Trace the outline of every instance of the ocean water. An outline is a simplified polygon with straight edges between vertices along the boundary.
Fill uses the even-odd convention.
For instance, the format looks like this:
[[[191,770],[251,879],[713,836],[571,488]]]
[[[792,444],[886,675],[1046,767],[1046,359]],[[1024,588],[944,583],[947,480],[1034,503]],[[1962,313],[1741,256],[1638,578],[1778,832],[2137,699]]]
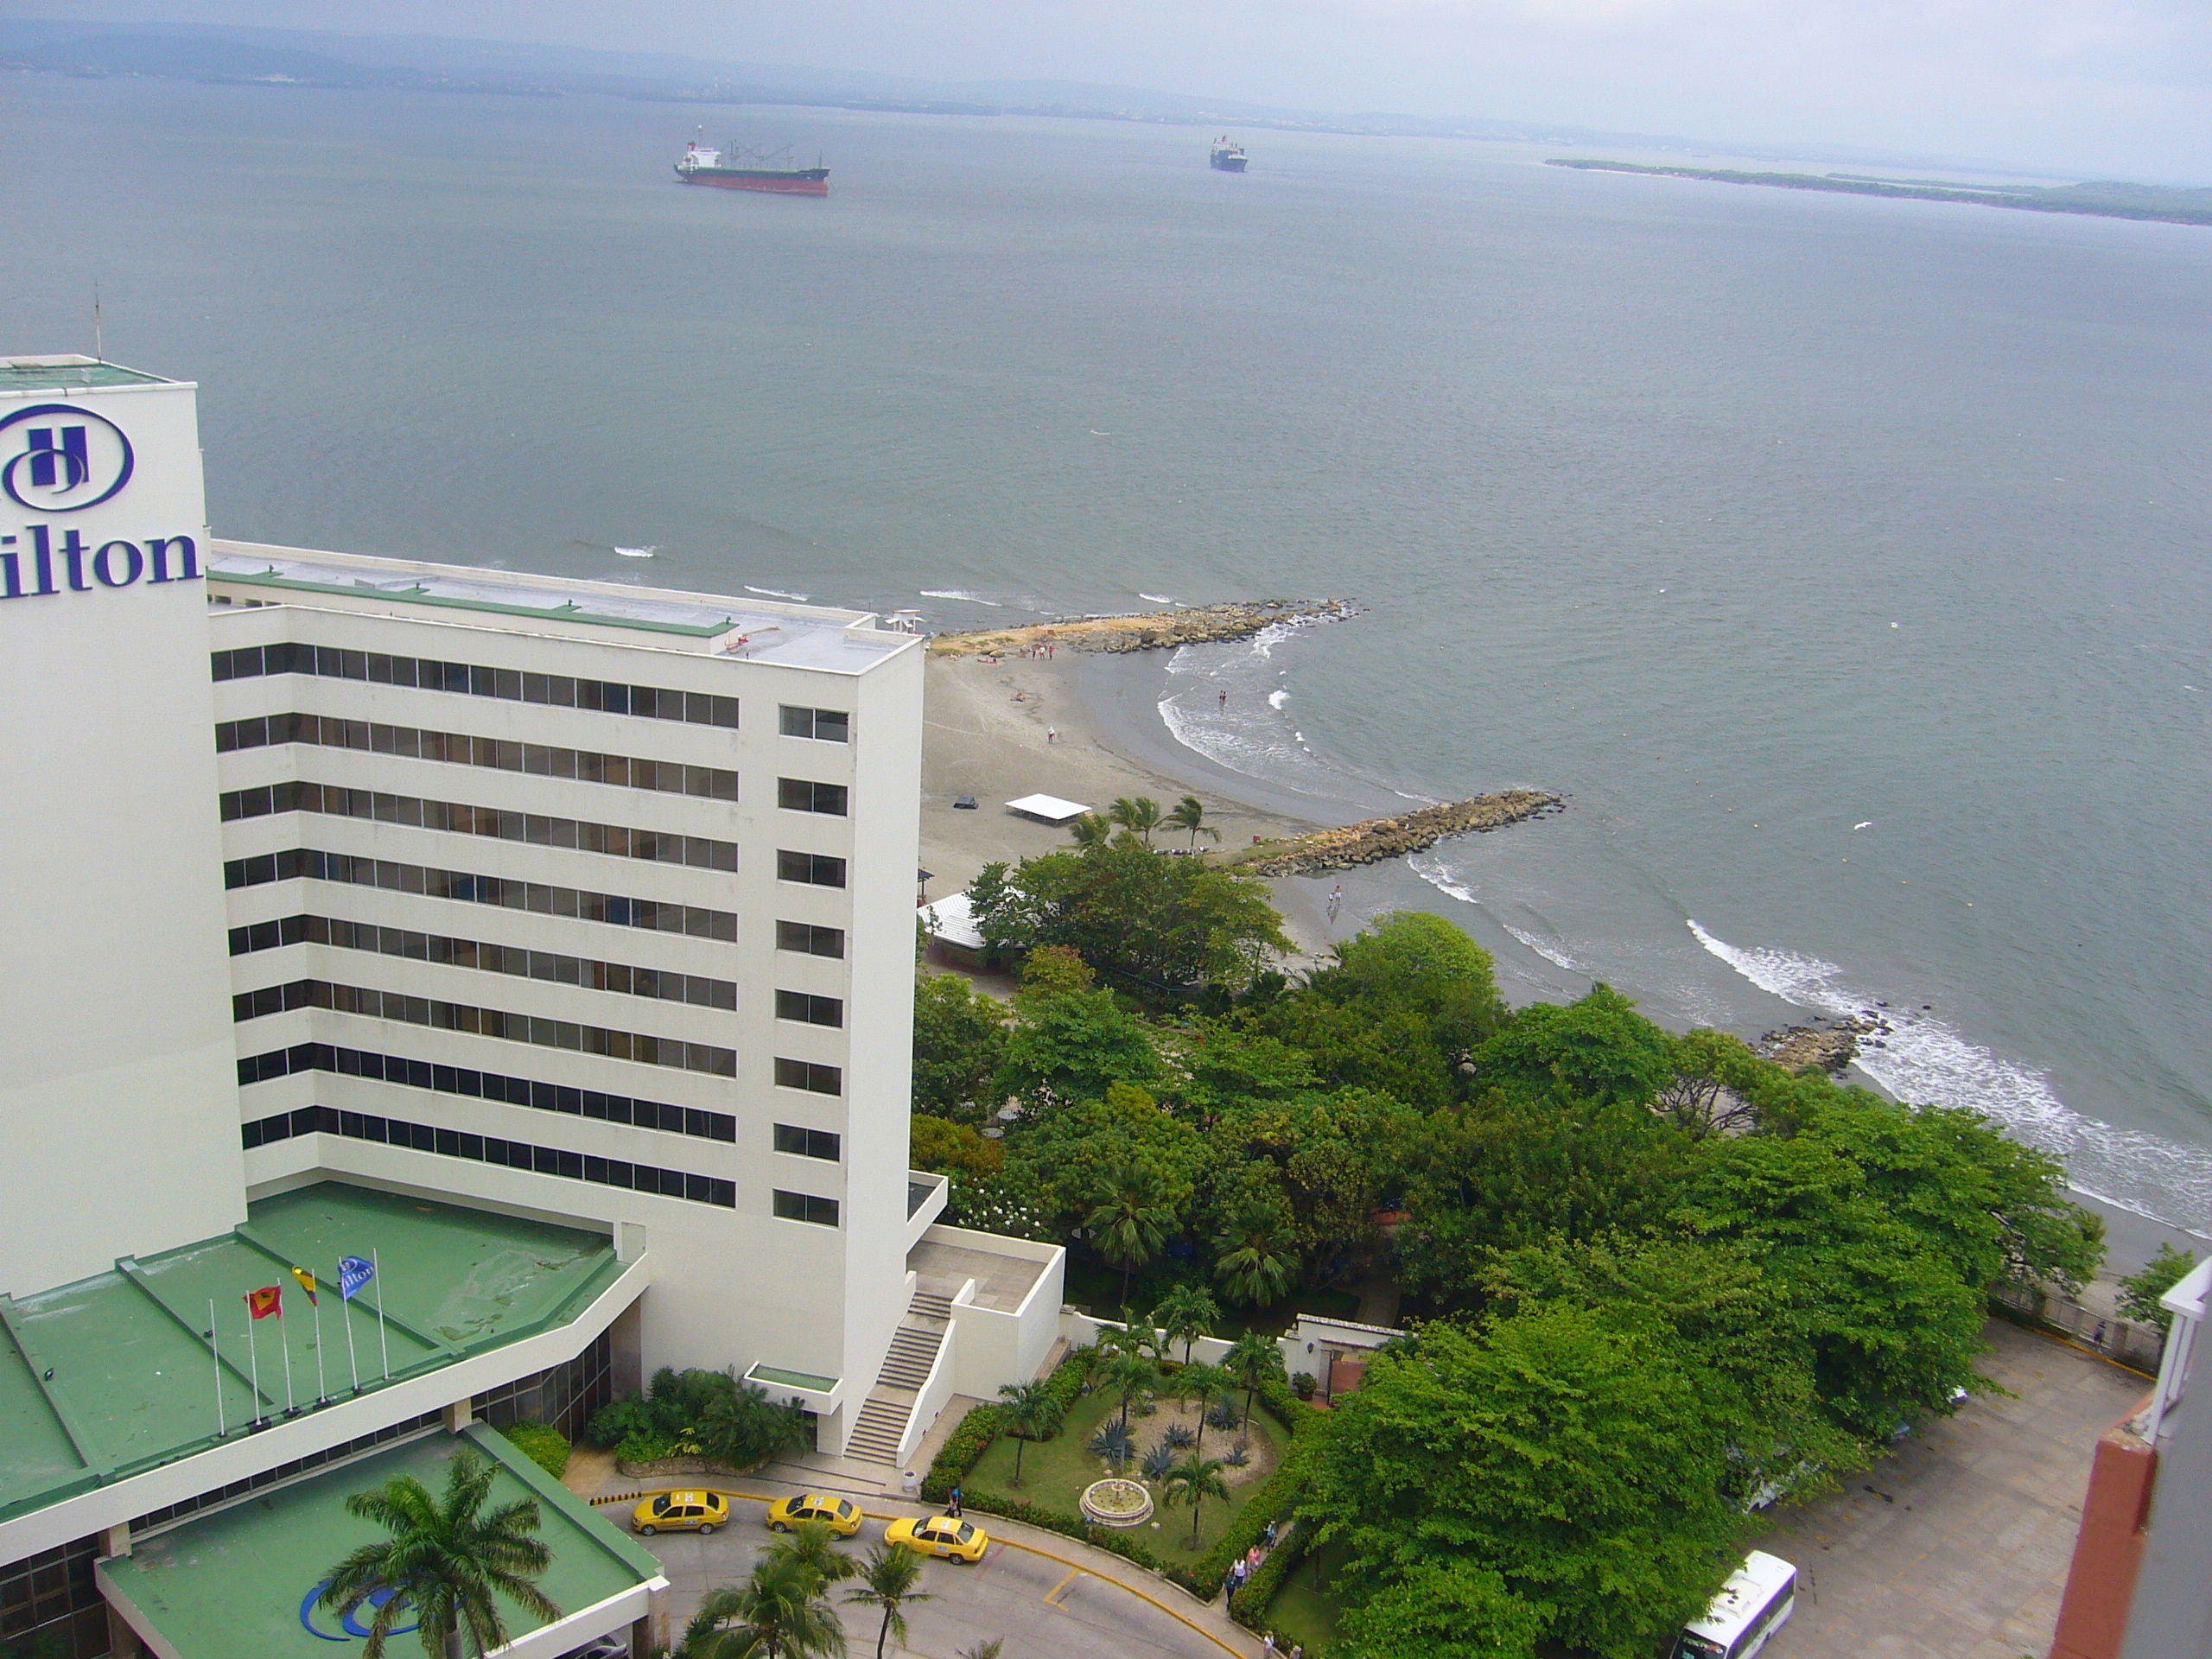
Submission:
[[[709,133],[822,152],[836,193],[823,202],[677,188],[668,169],[699,111],[647,103],[384,94],[0,76],[0,144],[15,208],[0,263],[6,350],[83,348],[97,283],[111,356],[200,382],[212,512],[220,534],[920,610],[934,626],[1239,596],[1345,594],[1367,607],[1357,620],[1181,657],[1158,676],[1161,719],[1192,754],[1337,810],[1532,784],[1568,797],[1563,817],[1455,843],[1369,879],[1372,902],[1423,903],[1466,924],[1522,995],[1570,995],[1603,977],[1669,1022],[1762,1027],[1883,1002],[1896,1028],[1866,1070],[1900,1096],[1978,1106],[2068,1158],[2082,1188],[2170,1222],[2212,1231],[2212,1028],[2204,1019],[2212,719],[2212,232],[1566,172],[1525,147],[1265,134],[1241,178],[1205,168],[1205,132],[1133,125],[753,110],[711,111]]]

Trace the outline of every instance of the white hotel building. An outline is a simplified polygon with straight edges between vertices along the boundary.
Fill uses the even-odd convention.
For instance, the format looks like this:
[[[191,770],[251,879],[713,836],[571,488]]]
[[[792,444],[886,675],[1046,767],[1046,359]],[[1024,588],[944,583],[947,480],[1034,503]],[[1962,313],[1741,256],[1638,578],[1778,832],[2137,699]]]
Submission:
[[[944,1184],[906,1169],[922,677],[922,642],[856,612],[213,540],[205,521],[194,387],[80,358],[0,359],[0,731],[9,785],[0,808],[0,1654],[40,1637],[72,1659],[139,1646],[173,1659],[258,1653],[244,1622],[212,1643],[195,1623],[181,1531],[221,1524],[245,1492],[296,1487],[307,1505],[330,1465],[519,1414],[576,1426],[591,1406],[664,1365],[730,1368],[807,1407],[818,1451],[895,1467],[949,1397],[1033,1375],[1058,1331],[1062,1262],[1056,1249],[937,1226]],[[657,1584],[633,1554],[626,1587],[511,1649],[548,1656],[641,1616]],[[299,1264],[325,1281],[321,1304],[249,1332],[242,1296]],[[349,1305],[330,1292],[340,1249],[368,1256],[383,1237],[379,1280]],[[388,1381],[371,1343],[397,1347]]]

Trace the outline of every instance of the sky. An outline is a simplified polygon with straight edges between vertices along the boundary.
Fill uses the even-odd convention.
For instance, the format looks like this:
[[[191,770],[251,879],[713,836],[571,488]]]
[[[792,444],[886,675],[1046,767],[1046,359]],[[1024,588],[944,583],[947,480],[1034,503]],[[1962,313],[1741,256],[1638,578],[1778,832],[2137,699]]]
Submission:
[[[2212,0],[3,0],[8,15],[206,22],[471,36],[963,79],[1043,79],[1095,81],[1307,108],[1519,120],[1780,145],[1834,145],[2000,162],[2079,175],[2212,184]]]

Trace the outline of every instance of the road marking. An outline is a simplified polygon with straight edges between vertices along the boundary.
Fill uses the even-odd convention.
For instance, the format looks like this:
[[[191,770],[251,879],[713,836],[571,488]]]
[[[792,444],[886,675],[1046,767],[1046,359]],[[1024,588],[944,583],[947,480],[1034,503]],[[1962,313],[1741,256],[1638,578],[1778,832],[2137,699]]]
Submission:
[[[1063,1611],[1066,1611],[1059,1599],[1075,1580],[1084,1574],[1085,1569],[1075,1567],[1050,1591],[1042,1599],[1045,1604]]]

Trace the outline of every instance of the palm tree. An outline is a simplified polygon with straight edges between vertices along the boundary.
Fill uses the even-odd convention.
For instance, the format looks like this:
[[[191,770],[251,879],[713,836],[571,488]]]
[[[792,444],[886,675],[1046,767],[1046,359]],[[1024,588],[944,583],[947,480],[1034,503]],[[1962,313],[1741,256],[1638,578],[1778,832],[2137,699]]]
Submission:
[[[886,1641],[894,1633],[903,1645],[909,1632],[904,1610],[909,1605],[934,1598],[915,1588],[921,1569],[921,1558],[908,1548],[881,1542],[872,1547],[865,1566],[860,1571],[861,1586],[847,1593],[848,1603],[879,1607],[882,1613],[877,1647],[877,1659],[882,1659]]]
[[[683,1659],[840,1659],[845,1651],[845,1635],[836,1614],[822,1597],[823,1581],[817,1570],[799,1552],[773,1548],[757,1558],[746,1584],[723,1586],[709,1592],[688,1627],[678,1651]]]
[[[1132,1348],[1119,1348],[1106,1355],[1094,1368],[1093,1377],[1096,1386],[1119,1395],[1121,1403],[1120,1423],[1126,1431],[1130,1404],[1135,1396],[1157,1382],[1158,1374],[1150,1358]]]
[[[1198,1407],[1198,1422],[1194,1452],[1202,1451],[1206,1411],[1213,1401],[1226,1391],[1230,1382],[1230,1376],[1219,1367],[1210,1364],[1185,1364],[1176,1378],[1179,1397],[1185,1400],[1194,1400]]]
[[[354,1549],[332,1569],[317,1600],[321,1605],[349,1616],[382,1590],[396,1591],[374,1608],[365,1651],[365,1659],[381,1659],[393,1624],[404,1616],[416,1620],[425,1652],[454,1659],[483,1655],[511,1640],[497,1600],[501,1595],[543,1624],[560,1618],[562,1611],[534,1582],[550,1565],[551,1550],[537,1535],[541,1517],[537,1498],[523,1497],[484,1512],[497,1471],[489,1460],[466,1450],[451,1460],[442,1501],[411,1476],[396,1476],[377,1489],[348,1496],[344,1505],[350,1514],[385,1528],[390,1537]]]
[[[1221,830],[1205,821],[1205,806],[1196,797],[1185,795],[1162,821],[1169,827],[1189,831],[1191,849],[1194,852],[1198,839],[1202,835],[1217,842],[1221,840]]]
[[[1226,1499],[1228,1491],[1221,1473],[1223,1465],[1219,1459],[1205,1459],[1193,1452],[1171,1468],[1161,1483],[1163,1501],[1171,1504],[1187,1501],[1192,1509],[1193,1522],[1191,1548],[1195,1550],[1198,1543],[1201,1502],[1208,1496]]]
[[[1246,1389],[1243,1418],[1249,1423],[1256,1388],[1271,1376],[1281,1376],[1284,1370],[1281,1351],[1274,1340],[1259,1332],[1249,1331],[1237,1337],[1224,1357],[1223,1368],[1235,1384]]]
[[[1217,1255],[1213,1270],[1230,1300],[1258,1306],[1272,1306],[1287,1294],[1299,1268],[1294,1240],[1285,1217],[1275,1205],[1261,1199],[1241,1205],[1213,1242]]]
[[[1210,1333],[1211,1325],[1220,1318],[1220,1309],[1211,1296],[1202,1287],[1180,1282],[1171,1288],[1150,1314],[1150,1323],[1160,1330],[1166,1342],[1183,1344],[1183,1362],[1188,1363],[1195,1340]]]
[[[1068,826],[1077,849],[1086,851],[1107,846],[1111,841],[1115,821],[1103,814],[1092,812],[1084,814],[1072,820]]]
[[[1034,1381],[1001,1385],[997,1392],[1006,1402],[1004,1420],[1007,1432],[1015,1439],[1018,1450],[1010,1484],[1020,1487],[1022,1455],[1029,1440],[1048,1439],[1058,1427],[1063,1414],[1058,1402],[1045,1383]]]
[[[1127,829],[1137,836],[1147,849],[1151,846],[1150,836],[1161,822],[1160,810],[1157,802],[1147,797],[1116,798],[1109,810],[1107,816],[1110,821]]]
[[[1175,1215],[1165,1198],[1164,1184],[1157,1171],[1147,1163],[1133,1162],[1123,1166],[1114,1178],[1105,1199],[1090,1211],[1084,1222],[1102,1257],[1123,1270],[1122,1304],[1127,1305],[1130,1279],[1135,1267],[1149,1262],[1159,1254]]]
[[[790,1533],[774,1539],[770,1548],[795,1558],[813,1570],[823,1586],[854,1577],[861,1569],[853,1559],[836,1548],[837,1534],[827,1521],[816,1519],[798,1521]]]

